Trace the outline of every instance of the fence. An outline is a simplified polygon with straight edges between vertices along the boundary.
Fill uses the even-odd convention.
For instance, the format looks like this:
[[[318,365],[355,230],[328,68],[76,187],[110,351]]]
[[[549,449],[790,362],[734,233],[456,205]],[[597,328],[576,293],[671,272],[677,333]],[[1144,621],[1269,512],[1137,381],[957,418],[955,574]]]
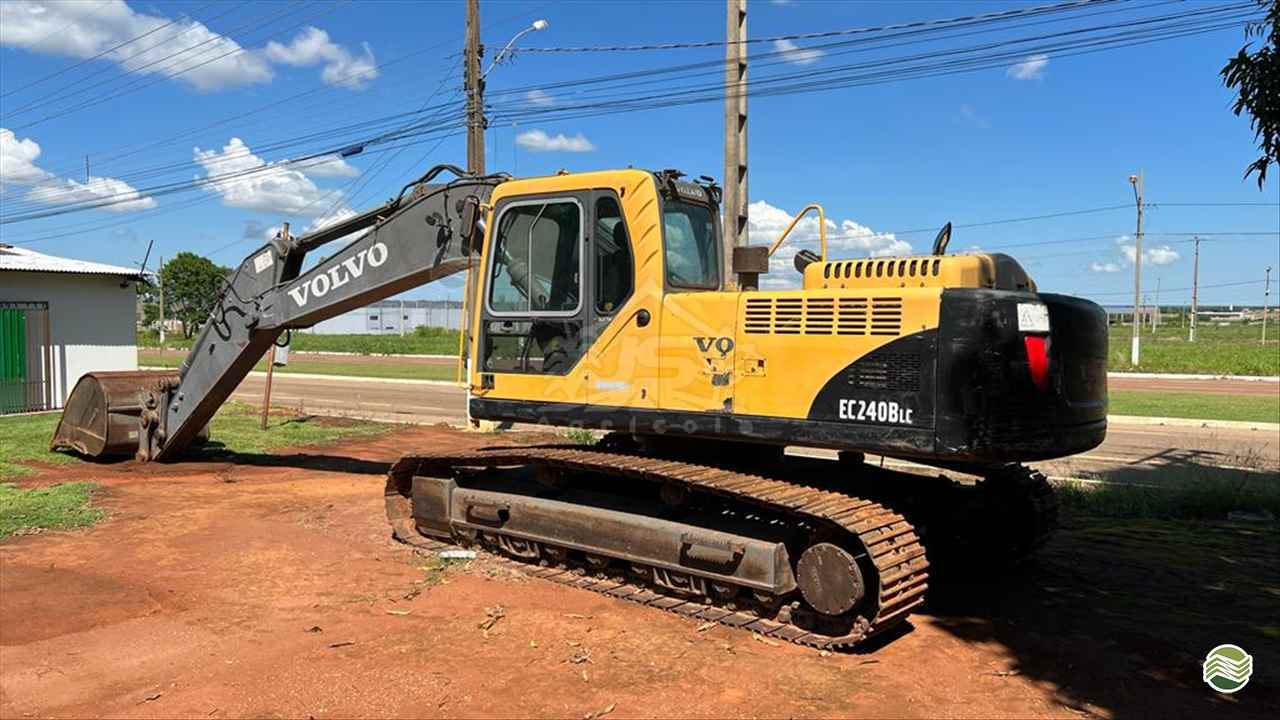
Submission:
[[[0,302],[0,414],[37,411],[55,409],[51,372],[53,356],[51,343],[48,304],[43,302]]]

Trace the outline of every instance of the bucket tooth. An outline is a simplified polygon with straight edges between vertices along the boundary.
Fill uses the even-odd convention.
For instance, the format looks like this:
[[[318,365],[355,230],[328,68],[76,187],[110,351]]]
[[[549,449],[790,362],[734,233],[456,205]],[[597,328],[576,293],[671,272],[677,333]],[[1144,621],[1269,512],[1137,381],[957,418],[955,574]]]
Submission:
[[[88,373],[80,378],[66,402],[62,416],[51,441],[50,448],[71,450],[90,458],[136,455],[142,435],[140,418],[145,408],[145,396],[148,391],[165,389],[178,383],[180,375],[175,371],[124,371]]]

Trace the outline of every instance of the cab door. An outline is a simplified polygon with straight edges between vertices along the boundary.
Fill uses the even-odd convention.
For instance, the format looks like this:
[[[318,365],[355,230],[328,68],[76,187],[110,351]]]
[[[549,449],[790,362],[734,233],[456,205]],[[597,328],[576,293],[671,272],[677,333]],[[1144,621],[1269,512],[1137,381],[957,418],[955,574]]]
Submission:
[[[658,324],[656,316],[661,297],[644,288],[638,280],[634,229],[639,224],[634,217],[629,222],[618,194],[612,188],[595,191],[592,203],[593,221],[591,226],[588,261],[591,296],[587,391],[588,403],[603,413],[618,408],[635,409],[656,407],[658,400]]]
[[[590,215],[590,194],[581,191],[522,197],[500,203],[495,209],[494,236],[486,264],[482,298],[479,361],[482,387],[476,393],[485,399],[530,401],[550,410],[566,404],[579,405],[586,401],[586,353],[592,305],[587,298],[586,265],[586,228]]]

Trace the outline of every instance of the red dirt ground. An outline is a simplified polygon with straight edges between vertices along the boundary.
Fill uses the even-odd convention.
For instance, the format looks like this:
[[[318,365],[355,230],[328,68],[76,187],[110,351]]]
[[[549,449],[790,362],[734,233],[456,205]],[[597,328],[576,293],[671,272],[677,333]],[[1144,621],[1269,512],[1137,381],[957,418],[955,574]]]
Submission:
[[[855,655],[826,655],[718,627],[700,632],[695,621],[508,573],[482,560],[448,570],[432,584],[423,558],[391,540],[382,516],[382,474],[390,461],[410,447],[444,448],[491,440],[439,428],[410,428],[377,439],[294,455],[238,457],[230,462],[165,465],[85,465],[51,471],[36,482],[74,478],[98,481],[108,518],[91,530],[23,536],[0,543],[0,717],[513,717],[944,716],[1276,716],[1280,660],[1274,628],[1280,585],[1275,530],[1219,526],[1181,530],[1209,538],[1205,553],[1181,543],[1178,557],[1197,557],[1197,565],[1152,566],[1153,553],[1169,553],[1168,543],[1143,530],[1074,521],[1035,565],[1001,581],[944,583],[910,631]],[[1249,687],[1229,699],[1210,692],[1199,679],[1199,661],[1214,643],[1235,641],[1254,654],[1257,673]],[[503,615],[487,632],[478,626],[498,606]]]

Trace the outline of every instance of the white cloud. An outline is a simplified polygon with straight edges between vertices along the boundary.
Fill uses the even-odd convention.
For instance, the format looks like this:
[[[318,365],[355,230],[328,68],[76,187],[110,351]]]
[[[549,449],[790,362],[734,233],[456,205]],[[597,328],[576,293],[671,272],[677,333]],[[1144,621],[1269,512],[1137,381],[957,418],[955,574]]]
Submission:
[[[519,146],[534,152],[589,152],[594,151],[596,148],[581,132],[571,138],[562,133],[550,137],[544,130],[535,129],[520,133],[515,140]]]
[[[912,251],[911,245],[890,233],[876,232],[852,220],[835,221],[827,219],[828,253],[834,257],[876,257],[906,255]],[[794,269],[793,258],[800,249],[808,249],[817,252],[819,248],[818,219],[811,213],[799,222],[784,245],[770,258],[770,272],[761,279],[765,287],[779,288],[799,286],[801,278]],[[751,203],[748,209],[751,243],[761,245],[770,244],[776,240],[791,222],[794,215],[763,200]]]
[[[784,60],[793,64],[802,65],[807,65],[815,62],[825,54],[822,50],[809,48],[801,48],[790,40],[784,39],[774,40],[773,44],[775,52],[781,53]]]
[[[363,54],[357,56],[341,46],[332,42],[326,32],[310,25],[301,31],[288,46],[274,41],[268,43],[265,50],[266,56],[276,62],[299,67],[324,64],[320,79],[325,83],[355,90],[363,89],[370,80],[376,79],[379,75],[375,58],[368,43],[363,44]]]
[[[1044,71],[1048,64],[1050,59],[1047,54],[1036,54],[1027,57],[1020,62],[1009,67],[1006,73],[1009,77],[1020,80],[1031,80],[1043,78]]]
[[[194,160],[206,170],[205,178],[243,172],[246,174],[210,182],[204,189],[221,196],[223,205],[269,212],[318,216],[341,196],[340,191],[322,190],[300,170],[277,163],[267,163],[261,158],[253,154],[240,138],[234,137],[220,150],[202,150],[198,147],[193,149]]]
[[[174,78],[202,90],[213,90],[269,82],[273,75],[269,63],[257,52],[244,50],[237,42],[212,31],[200,22],[184,18],[162,28],[171,19],[136,12],[121,0],[86,3],[79,0],[6,0],[0,3],[0,45],[51,55],[90,58],[105,52],[104,58],[129,71],[144,75],[183,73]],[[138,42],[112,49],[128,40],[151,32]]]
[[[122,180],[106,177],[90,177],[84,182],[59,177],[38,167],[35,162],[42,152],[41,146],[31,138],[20,139],[10,130],[0,127],[0,189],[7,190],[7,186],[23,186],[29,188],[25,196],[28,201],[52,205],[86,203],[109,200],[117,202],[100,208],[111,212],[125,212],[150,208],[157,204],[153,198],[143,196],[134,188]]]
[[[315,218],[299,233],[291,228],[291,234],[298,236],[309,234],[357,215],[358,213],[349,207],[342,205],[332,212]],[[282,225],[274,225],[262,230],[261,225],[254,223],[254,229],[261,232],[262,236],[268,241],[275,238],[282,229]],[[344,236],[338,240],[358,235],[361,231]],[[246,235],[250,226],[246,224]]]
[[[545,107],[555,105],[556,101],[555,97],[542,90],[536,88],[526,93],[525,98],[532,105]]]
[[[1165,265],[1170,264],[1180,259],[1180,254],[1167,245],[1145,248],[1143,252],[1143,262],[1155,265]],[[1136,253],[1135,247],[1129,244],[1119,246],[1127,262],[1131,264],[1135,261]]]
[[[293,167],[301,171],[305,171],[306,175],[314,177],[353,177],[359,175],[360,171],[346,162],[343,158],[337,155],[327,155],[293,165]]]
[[[50,178],[49,173],[35,166],[34,162],[41,153],[41,146],[30,138],[19,140],[13,132],[4,128],[0,128],[0,184],[33,184]]]
[[[1116,238],[1116,246],[1120,256],[1115,260],[1101,259],[1090,263],[1089,268],[1092,272],[1105,273],[1115,273],[1132,267],[1136,257],[1136,252],[1133,237],[1128,235],[1124,235]],[[1157,266],[1170,264],[1178,261],[1181,257],[1179,253],[1167,245],[1144,248],[1142,255],[1144,263]]]
[[[104,205],[101,209],[113,212],[126,212],[151,208],[157,204],[154,198],[143,196],[129,184],[117,179],[91,176],[85,184],[72,179],[50,180],[34,187],[26,194],[29,200],[49,204],[89,203],[97,201],[112,201],[112,204]]]

